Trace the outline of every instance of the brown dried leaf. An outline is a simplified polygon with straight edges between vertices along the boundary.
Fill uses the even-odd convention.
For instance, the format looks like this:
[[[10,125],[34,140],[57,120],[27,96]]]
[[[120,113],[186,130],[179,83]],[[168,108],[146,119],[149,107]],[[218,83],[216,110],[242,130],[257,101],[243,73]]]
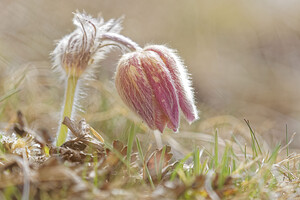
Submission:
[[[108,165],[111,167],[112,167],[118,164],[120,160],[119,156],[125,156],[127,152],[127,146],[124,146],[122,142],[118,140],[114,140],[113,143],[113,151],[109,150],[111,149],[106,149],[107,158],[103,164],[103,166]],[[119,154],[119,155],[116,154],[120,153]]]
[[[43,168],[56,166],[60,164],[59,159],[58,161],[57,157],[51,157],[49,158],[41,165],[39,169]]]
[[[22,137],[24,137],[26,134],[25,127],[27,127],[27,122],[24,116],[20,110],[18,111],[17,112],[17,121],[13,126],[14,131]]]
[[[84,162],[84,158],[87,156],[78,151],[72,149],[61,147],[56,147],[58,148],[52,147],[51,147],[49,151],[49,154],[52,156],[56,156],[60,158],[65,161],[66,160],[72,162]]]
[[[162,178],[172,167],[169,166],[169,162],[174,154],[170,153],[171,149],[171,147],[167,145],[165,148],[165,151],[163,156],[162,158],[163,148],[159,149],[160,150],[157,149],[152,153],[146,163],[146,165],[148,169],[153,181],[155,181],[160,177]],[[143,174],[144,179],[147,179],[147,174],[145,170],[145,168]]]
[[[81,140],[77,138],[76,139],[70,140],[64,143],[61,147],[68,148],[79,151],[83,151],[87,146],[88,145]]]
[[[191,187],[194,189],[198,189],[203,187],[205,182],[206,177],[204,176],[206,175],[201,175],[197,176]]]
[[[81,163],[88,162],[93,162],[95,157],[96,156],[99,161],[100,159],[100,158],[104,156],[104,153],[100,151],[91,153],[86,153],[86,152],[75,149],[70,148],[68,147],[64,147],[63,145],[60,147],[50,147],[49,154],[52,156],[56,156],[60,158],[64,161],[77,162]],[[75,147],[81,146],[79,145],[74,145],[70,144],[71,141],[69,141],[69,142],[70,146]]]
[[[124,146],[122,142],[118,140],[114,140],[113,143],[113,148],[119,152],[121,153],[124,148]]]
[[[18,163],[15,161],[9,161],[7,162],[3,165],[0,167],[0,173],[2,173],[6,170],[10,170],[11,171],[14,167],[18,167]]]

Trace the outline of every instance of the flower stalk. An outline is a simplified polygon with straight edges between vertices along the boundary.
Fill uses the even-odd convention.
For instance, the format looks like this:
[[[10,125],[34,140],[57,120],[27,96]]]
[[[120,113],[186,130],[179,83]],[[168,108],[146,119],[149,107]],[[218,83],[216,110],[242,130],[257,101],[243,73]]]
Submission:
[[[124,47],[126,47],[128,50],[133,51],[141,50],[142,48],[136,43],[128,38],[123,36],[119,34],[113,33],[106,33],[102,35],[102,39],[103,41],[106,40],[111,41],[115,43],[121,48]],[[120,45],[122,46],[119,46]]]
[[[78,81],[78,77],[74,76],[69,76],[67,81],[66,92],[65,100],[63,108],[62,119],[63,120],[67,115],[67,117],[71,117],[72,115],[73,108],[75,97],[76,90]],[[58,131],[58,135],[56,143],[56,146],[61,146],[65,141],[67,137],[68,129],[69,128],[60,122],[59,124],[60,124]]]

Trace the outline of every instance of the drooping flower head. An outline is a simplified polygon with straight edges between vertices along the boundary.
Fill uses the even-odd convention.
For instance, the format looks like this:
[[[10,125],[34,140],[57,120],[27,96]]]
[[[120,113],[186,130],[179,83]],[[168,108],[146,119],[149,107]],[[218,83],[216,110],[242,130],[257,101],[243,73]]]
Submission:
[[[162,45],[150,45],[141,50],[130,53],[124,55],[119,62],[115,79],[117,91],[126,105],[143,119],[151,129],[157,129],[162,133],[166,125],[171,129],[176,132],[179,126],[179,107],[189,123],[199,118],[198,116],[194,100],[194,96],[190,80],[184,65],[180,59],[174,51]]]
[[[106,45],[106,41],[102,40],[103,35],[109,33],[119,33],[121,30],[121,19],[116,20],[112,19],[106,22],[101,17],[97,18],[94,18],[84,13],[75,12],[73,20],[73,23],[77,28],[71,33],[63,37],[58,43],[55,49],[52,54],[54,65],[57,69],[63,69],[68,76],[72,76],[79,77],[90,65],[95,64],[102,59],[112,46],[110,45]]]

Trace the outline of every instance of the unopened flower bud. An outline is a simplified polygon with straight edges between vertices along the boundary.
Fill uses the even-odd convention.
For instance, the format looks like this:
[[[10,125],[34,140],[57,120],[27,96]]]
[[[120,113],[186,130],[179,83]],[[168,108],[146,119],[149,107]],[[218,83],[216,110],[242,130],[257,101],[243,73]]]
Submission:
[[[198,118],[197,110],[195,105],[193,92],[189,78],[185,68],[179,58],[174,52],[174,51],[164,46],[158,45],[152,45],[141,50],[123,55],[118,66],[115,79],[117,91],[126,105],[143,119],[151,129],[157,129],[162,133],[166,125],[174,131],[177,132],[179,125],[179,106],[189,123],[192,122]]]

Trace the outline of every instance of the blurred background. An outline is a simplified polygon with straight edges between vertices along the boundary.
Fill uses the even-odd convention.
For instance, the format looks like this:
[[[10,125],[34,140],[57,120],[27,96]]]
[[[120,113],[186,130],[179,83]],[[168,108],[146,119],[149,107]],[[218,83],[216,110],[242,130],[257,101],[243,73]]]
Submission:
[[[289,137],[295,132],[300,132],[300,2],[295,0],[275,1],[249,1],[231,0],[227,1],[197,0],[184,0],[180,1],[166,0],[141,1],[137,0],[92,0],[88,1],[76,0],[68,1],[12,0],[0,0],[0,27],[0,95],[18,92],[0,104],[2,126],[13,119],[17,110],[22,110],[33,129],[47,128],[51,135],[55,133],[60,114],[60,107],[62,103],[64,85],[51,69],[52,64],[49,54],[55,47],[55,42],[74,29],[72,22],[74,10],[85,11],[94,16],[101,13],[105,20],[125,16],[122,33],[142,46],[149,43],[166,44],[170,47],[178,50],[179,54],[184,60],[193,79],[201,119],[190,127],[183,121],[182,130],[211,133],[217,127],[221,136],[231,133],[249,134],[244,119],[249,120],[252,127],[258,133],[272,146],[279,141],[285,141],[287,124]],[[120,107],[119,100],[114,91],[113,78],[115,68],[121,53],[116,49],[102,62],[95,80],[87,82],[85,101],[81,108],[86,111],[81,113],[96,129],[114,133],[115,137],[122,137],[122,126],[115,127],[114,124],[121,124],[124,115],[130,115],[126,108]],[[300,135],[297,134],[291,146],[299,149]]]

